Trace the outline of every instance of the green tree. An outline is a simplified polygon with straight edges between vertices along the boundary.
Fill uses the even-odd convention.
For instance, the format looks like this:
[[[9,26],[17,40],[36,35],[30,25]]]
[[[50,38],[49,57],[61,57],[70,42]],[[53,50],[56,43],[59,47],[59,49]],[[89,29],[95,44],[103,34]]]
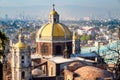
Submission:
[[[80,39],[81,41],[86,42],[90,39],[90,36],[88,35],[83,34]]]
[[[8,39],[5,34],[6,33],[4,33],[0,31],[0,56],[2,56],[4,54],[5,46],[8,41]]]

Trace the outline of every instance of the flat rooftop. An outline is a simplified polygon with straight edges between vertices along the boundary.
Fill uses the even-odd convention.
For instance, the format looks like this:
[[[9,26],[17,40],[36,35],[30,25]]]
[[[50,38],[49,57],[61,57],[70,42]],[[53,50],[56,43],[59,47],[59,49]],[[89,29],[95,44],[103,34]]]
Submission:
[[[38,54],[32,54],[31,57],[31,59],[42,59],[40,58],[47,60],[47,61],[51,61],[55,63],[60,64],[69,62],[78,61],[84,61],[88,62],[95,63],[95,61],[87,59],[80,57],[75,56],[77,57],[64,58],[63,56],[55,56],[51,58],[43,58]],[[87,54],[86,56],[88,56]],[[84,56],[85,56],[85,55],[84,54]]]
[[[56,63],[59,64],[70,62],[77,61],[84,61],[88,62],[95,63],[95,61],[86,59],[84,58],[78,57],[66,58],[62,57],[64,56],[55,56],[57,57],[49,58],[44,58],[48,60]]]

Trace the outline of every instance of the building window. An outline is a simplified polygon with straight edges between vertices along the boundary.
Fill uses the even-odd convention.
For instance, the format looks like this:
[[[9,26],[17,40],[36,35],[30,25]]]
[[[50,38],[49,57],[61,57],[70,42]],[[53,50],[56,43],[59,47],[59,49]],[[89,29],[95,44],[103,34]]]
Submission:
[[[21,67],[24,67],[24,63],[25,65],[24,61],[21,61]]]
[[[53,67],[51,67],[51,75],[53,75]]]
[[[38,43],[36,43],[37,48],[36,49],[37,53],[38,51],[38,47],[39,49]]]
[[[21,59],[24,59],[24,56],[21,56]]]
[[[56,22],[56,18],[54,18],[54,22]]]
[[[41,53],[48,53],[48,46],[46,45],[42,45],[41,48]]]
[[[21,75],[23,76],[21,76],[22,80],[26,79],[25,78],[25,72],[23,71]]]
[[[62,50],[61,46],[57,45],[59,46],[56,46],[56,50],[55,55],[59,55],[62,54]]]
[[[68,53],[70,54],[72,51],[71,52],[72,48],[71,46],[73,45],[69,44],[69,45],[67,45]]]
[[[24,61],[21,62],[24,63]]]
[[[44,64],[43,69],[43,74],[46,74],[46,66]]]

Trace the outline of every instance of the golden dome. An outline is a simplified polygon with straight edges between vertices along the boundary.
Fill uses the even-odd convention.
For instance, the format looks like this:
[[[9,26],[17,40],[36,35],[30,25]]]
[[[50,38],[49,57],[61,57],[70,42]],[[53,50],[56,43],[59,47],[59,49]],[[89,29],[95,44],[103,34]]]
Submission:
[[[58,23],[53,23],[55,24],[49,23],[47,24],[40,29],[37,34],[37,36],[41,37],[39,36],[44,37],[65,37],[63,36],[70,37],[71,36],[71,32],[69,30],[65,25]]]
[[[71,37],[71,33],[69,29],[63,24],[59,23],[59,14],[55,11],[54,6],[55,6],[53,3],[53,9],[50,13],[49,19],[49,23],[41,27],[38,31],[36,35],[38,35],[36,37],[38,41],[40,38],[44,40],[45,39],[51,40],[52,39],[57,39],[59,36],[59,40],[60,38],[63,39],[70,39]]]
[[[50,12],[50,16],[51,15],[59,14],[54,10]]]
[[[50,13],[50,15],[53,15],[58,14],[55,10],[54,6],[55,7],[54,3],[53,5],[53,9]]]
[[[19,42],[15,44],[15,48],[16,47],[20,49],[24,49],[28,47],[27,46],[26,44],[22,42]]]

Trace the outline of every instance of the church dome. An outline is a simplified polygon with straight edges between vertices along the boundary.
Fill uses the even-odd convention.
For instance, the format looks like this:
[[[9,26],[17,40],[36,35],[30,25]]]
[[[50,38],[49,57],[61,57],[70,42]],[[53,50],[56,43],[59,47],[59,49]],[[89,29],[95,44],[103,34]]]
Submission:
[[[15,44],[15,47],[22,49],[28,48],[27,47],[27,45],[26,44],[22,42],[19,42]]]
[[[19,40],[15,45],[16,48],[23,49],[27,48],[27,44],[24,43],[24,37],[22,33],[22,28],[21,31],[19,35]]]
[[[111,76],[113,75],[109,72],[105,70],[102,70],[102,69],[91,66],[87,66],[79,68],[74,72],[80,75],[80,78],[87,80],[86,79],[92,80],[96,80],[97,78],[101,79],[113,77]]]
[[[54,10],[50,12],[50,16],[51,15],[59,14]]]
[[[66,39],[71,37],[71,33],[69,29],[67,28],[68,27],[63,24],[59,23],[59,15],[55,9],[54,6],[55,6],[53,3],[53,8],[49,15],[49,22],[40,28],[37,33],[37,38],[39,39],[43,37],[45,38],[49,38],[47,37],[51,38],[55,37],[55,38],[59,37],[59,38],[63,37],[61,38],[66,38]]]
[[[66,37],[64,36],[69,37],[71,36],[71,33],[68,28],[64,25],[60,23],[57,23],[53,24],[49,23],[47,24],[40,29],[38,31],[37,36],[42,37]]]

